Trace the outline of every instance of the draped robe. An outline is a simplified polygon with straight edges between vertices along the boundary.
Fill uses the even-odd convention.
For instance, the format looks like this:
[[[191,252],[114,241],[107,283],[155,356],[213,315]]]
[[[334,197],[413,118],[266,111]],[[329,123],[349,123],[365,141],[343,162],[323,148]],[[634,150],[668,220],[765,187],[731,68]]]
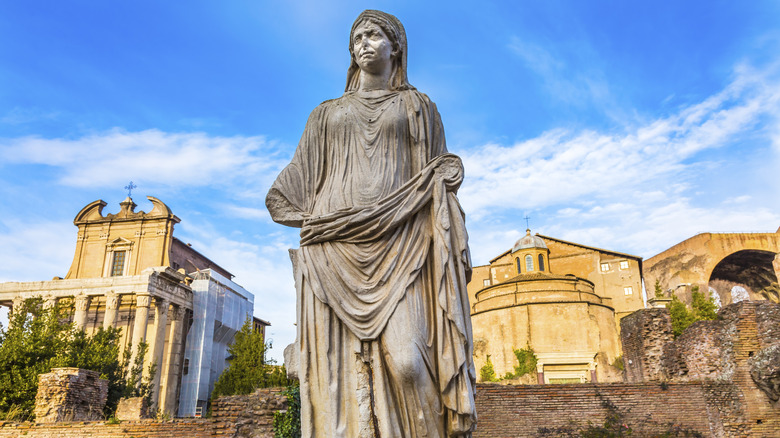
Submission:
[[[476,420],[474,401],[475,377],[466,282],[471,272],[464,218],[454,193],[462,180],[462,165],[457,157],[447,153],[440,117],[429,97],[412,89],[365,96],[350,91],[340,98],[325,102],[313,110],[291,163],[281,172],[268,194],[266,203],[274,221],[301,228],[301,248],[292,252],[298,298],[296,348],[301,386],[302,433],[304,437],[468,437]]]

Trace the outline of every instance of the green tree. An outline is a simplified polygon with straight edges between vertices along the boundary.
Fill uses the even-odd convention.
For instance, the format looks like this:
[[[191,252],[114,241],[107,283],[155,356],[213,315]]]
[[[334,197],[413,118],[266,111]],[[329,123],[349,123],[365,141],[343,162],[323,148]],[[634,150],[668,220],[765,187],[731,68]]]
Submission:
[[[38,383],[38,375],[49,372],[61,352],[67,350],[72,328],[70,324],[61,324],[61,318],[65,317],[65,309],[59,305],[49,308],[44,307],[42,298],[26,300],[23,304],[15,306],[14,311],[10,316],[8,329],[0,332],[0,411],[19,410],[26,419],[31,417],[34,406]]]
[[[480,381],[485,382],[492,382],[499,381],[495,373],[494,368],[489,355],[487,355],[485,364],[480,370]]]
[[[690,309],[681,301],[677,297],[673,295],[672,300],[669,305],[669,309],[673,334],[675,338],[681,335],[683,331],[696,321],[705,320],[713,320],[717,318],[717,307],[712,297],[707,297],[704,293],[700,292],[698,286],[692,287],[692,303]]]
[[[235,335],[233,342],[228,349],[230,356],[230,363],[220,376],[215,385],[212,395],[212,399],[222,396],[229,395],[248,394],[259,388],[288,386],[289,382],[286,376],[286,370],[282,367],[273,365],[274,361],[266,359],[266,351],[268,347],[264,342],[262,334],[254,330],[250,317]]]
[[[656,298],[662,298],[663,296],[663,291],[659,280],[656,280],[654,288]]]
[[[0,329],[0,412],[18,411],[21,419],[33,419],[33,410],[38,387],[38,375],[49,372],[56,367],[73,367],[97,371],[101,378],[108,380],[108,400],[103,413],[107,416],[113,415],[120,397],[138,395],[149,396],[154,370],[152,365],[146,378],[140,377],[146,345],[140,345],[135,369],[130,369],[129,358],[129,349],[125,351],[124,360],[119,359],[121,330],[115,328],[99,329],[91,336],[80,330],[76,330],[72,324],[67,322],[70,312],[70,301],[63,300],[51,307],[44,306],[42,299],[29,299],[13,310],[7,330]]]

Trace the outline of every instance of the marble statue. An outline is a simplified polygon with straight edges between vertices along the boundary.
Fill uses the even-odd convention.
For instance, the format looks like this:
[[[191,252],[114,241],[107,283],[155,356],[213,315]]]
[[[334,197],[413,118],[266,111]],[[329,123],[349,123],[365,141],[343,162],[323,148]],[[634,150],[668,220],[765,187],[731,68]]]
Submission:
[[[351,58],[345,93],[339,98],[324,102],[312,111],[292,161],[279,175],[267,195],[266,204],[274,222],[301,228],[300,249],[291,251],[297,290],[297,340],[290,348],[290,363],[300,380],[302,429],[303,437],[470,437],[476,422],[472,334],[466,285],[472,273],[463,212],[455,195],[464,175],[460,158],[447,152],[441,119],[434,103],[410,84],[407,78],[407,47],[405,31],[398,18],[380,11],[367,10],[361,13],[351,28],[349,48]]]

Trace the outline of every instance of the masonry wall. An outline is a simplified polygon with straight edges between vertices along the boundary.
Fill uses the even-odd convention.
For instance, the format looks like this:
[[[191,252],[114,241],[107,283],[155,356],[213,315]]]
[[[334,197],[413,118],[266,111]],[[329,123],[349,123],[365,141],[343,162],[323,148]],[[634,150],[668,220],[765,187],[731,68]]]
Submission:
[[[718,416],[710,416],[707,411],[708,397],[703,387],[696,384],[673,384],[663,387],[659,384],[584,384],[513,386],[490,384],[478,385],[477,393],[479,422],[474,438],[537,437],[579,436],[576,432],[591,425],[602,426],[611,410],[621,415],[621,420],[632,428],[634,436],[648,436],[662,433],[670,429],[670,423],[678,427],[700,433],[704,436],[724,436],[722,422]],[[723,402],[739,403],[738,398],[733,397]]]
[[[633,430],[633,436],[645,436],[683,430],[700,433],[704,437],[780,437],[780,424],[770,416],[780,417],[776,411],[765,411],[762,423],[757,423],[750,402],[751,395],[742,391],[738,385],[728,382],[655,383],[618,384],[519,385],[478,384],[476,401],[479,419],[474,438],[555,437],[567,436],[591,425],[602,426],[610,413],[615,413]],[[265,389],[248,396],[225,397],[215,401],[212,418],[179,420],[165,422],[148,420],[111,425],[103,422],[81,423],[62,423],[54,425],[0,423],[0,438],[24,436],[30,438],[119,438],[140,437],[163,438],[196,438],[215,437],[258,438],[273,437],[271,426],[273,412],[285,408],[284,398],[279,389]]]
[[[50,373],[38,375],[38,388],[34,413],[40,423],[54,423],[60,421],[93,421],[103,418],[103,408],[106,402],[108,390],[108,380],[100,379],[98,372],[75,368],[53,368]]]
[[[127,438],[133,437],[168,438],[216,438],[220,437],[243,438],[273,438],[272,424],[274,412],[286,409],[286,397],[281,394],[281,388],[259,389],[251,395],[223,397],[216,400],[212,407],[212,419],[182,419],[170,421],[147,420],[131,421],[124,421],[118,424],[108,424],[104,422],[72,422],[47,425],[41,424],[0,422],[0,438],[23,436],[27,438]]]

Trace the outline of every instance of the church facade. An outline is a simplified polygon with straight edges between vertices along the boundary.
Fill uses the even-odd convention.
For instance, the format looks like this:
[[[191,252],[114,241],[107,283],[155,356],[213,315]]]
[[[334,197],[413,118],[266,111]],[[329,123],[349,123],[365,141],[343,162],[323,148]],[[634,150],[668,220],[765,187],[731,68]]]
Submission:
[[[215,381],[226,366],[227,346],[248,317],[252,317],[254,295],[232,281],[233,275],[173,235],[174,225],[181,221],[163,202],[153,197],[147,197],[154,207],[148,213],[134,211],[137,206],[129,196],[121,204],[119,213],[103,215],[104,201],[98,200],[84,207],[73,220],[78,229],[76,249],[71,267],[64,278],[55,277],[52,281],[0,283],[0,305],[10,307],[11,312],[25,300],[39,297],[50,303],[65,299],[74,304],[70,318],[77,328],[92,333],[101,328],[114,327],[122,329],[122,348],[129,347],[133,358],[138,354],[138,346],[143,342],[148,345],[144,368],[153,363],[157,366],[153,382],[153,413],[156,409],[174,416],[193,416],[204,408]],[[255,317],[254,324],[263,327],[270,324]]]
[[[518,362],[514,350],[530,347],[536,356],[536,374],[520,383],[560,383],[621,381],[620,370],[614,365],[622,353],[619,338],[619,319],[646,305],[642,294],[642,259],[636,256],[587,246],[537,234],[533,236],[528,229],[526,234],[509,250],[490,260],[489,264],[475,267],[468,287],[474,337],[475,364],[478,370],[485,365],[489,356],[497,376],[501,377],[513,371]]]

